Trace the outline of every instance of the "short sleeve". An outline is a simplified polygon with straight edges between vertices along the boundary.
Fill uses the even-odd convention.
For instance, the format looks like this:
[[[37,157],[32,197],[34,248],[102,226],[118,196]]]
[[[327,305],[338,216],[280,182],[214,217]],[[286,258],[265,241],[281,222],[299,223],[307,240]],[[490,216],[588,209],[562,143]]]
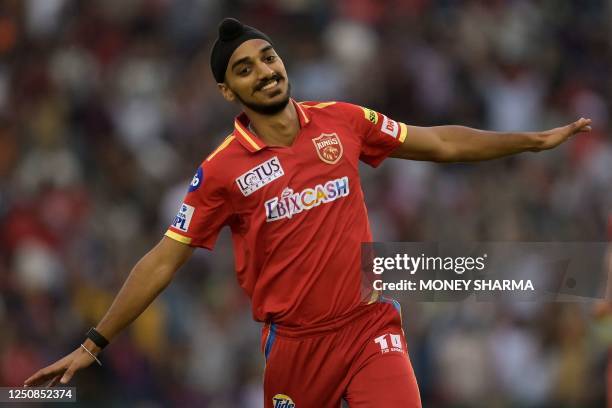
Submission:
[[[188,191],[175,217],[165,235],[180,242],[193,246],[202,247],[212,250],[221,228],[226,225],[231,214],[231,208],[222,181],[217,178],[211,168],[207,166],[208,162],[204,162],[197,170],[189,186]]]
[[[378,112],[361,106],[346,104],[350,112],[353,119],[356,132],[361,136],[360,160],[375,168],[398,147],[404,142],[407,132],[407,127],[404,123],[398,122]]]

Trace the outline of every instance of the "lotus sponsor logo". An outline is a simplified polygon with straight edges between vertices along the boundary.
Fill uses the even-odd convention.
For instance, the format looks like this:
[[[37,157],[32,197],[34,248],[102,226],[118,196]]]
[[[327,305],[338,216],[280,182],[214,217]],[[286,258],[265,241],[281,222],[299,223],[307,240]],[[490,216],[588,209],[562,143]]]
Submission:
[[[244,196],[248,196],[254,192],[285,174],[278,158],[276,156],[268,160],[249,170],[236,179],[236,183]]]
[[[296,193],[290,188],[284,189],[280,197],[273,198],[265,202],[266,222],[276,221],[285,218],[291,218],[295,215],[323,204],[332,202],[342,197],[348,196],[350,192],[349,187],[349,178],[347,176],[316,185],[314,188],[308,188]]]
[[[312,139],[316,149],[318,155],[320,159],[326,163],[331,164],[337,163],[342,156],[343,151],[343,147],[338,136],[335,133],[329,134],[322,133],[319,137]]]

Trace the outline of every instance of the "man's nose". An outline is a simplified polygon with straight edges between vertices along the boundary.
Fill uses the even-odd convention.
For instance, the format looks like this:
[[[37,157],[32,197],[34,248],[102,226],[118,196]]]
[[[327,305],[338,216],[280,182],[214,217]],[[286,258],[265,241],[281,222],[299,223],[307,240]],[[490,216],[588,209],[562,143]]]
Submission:
[[[269,77],[269,76],[275,72],[271,69],[269,65],[262,61],[257,62],[257,68],[258,78],[261,79]]]

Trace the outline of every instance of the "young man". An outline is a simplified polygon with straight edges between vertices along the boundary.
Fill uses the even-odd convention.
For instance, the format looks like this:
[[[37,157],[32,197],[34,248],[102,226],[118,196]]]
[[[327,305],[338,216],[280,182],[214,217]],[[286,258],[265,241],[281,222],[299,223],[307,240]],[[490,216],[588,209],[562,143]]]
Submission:
[[[264,386],[265,407],[339,407],[343,398],[353,407],[417,407],[421,405],[416,381],[408,356],[397,302],[382,298],[361,283],[360,244],[372,240],[358,174],[359,159],[375,167],[387,157],[444,162],[485,160],[526,151],[538,151],[555,147],[576,133],[590,130],[590,120],[582,119],[564,127],[533,133],[494,133],[456,126],[416,127],[400,123],[369,109],[341,102],[299,103],[290,98],[290,87],[285,67],[266,35],[233,19],[224,19],[219,28],[219,36],[211,53],[211,69],[225,100],[240,103],[243,113],[235,119],[234,130],[199,166],[175,220],[160,243],[137,263],[107,313],[78,349],[25,380],[28,386],[69,382],[75,372],[91,364],[106,343],[135,319],[170,282],[178,268],[189,258],[195,247],[213,248],[219,230],[226,225],[231,228],[235,250],[235,267],[239,283],[251,300],[254,319],[265,323],[261,346],[266,359]]]

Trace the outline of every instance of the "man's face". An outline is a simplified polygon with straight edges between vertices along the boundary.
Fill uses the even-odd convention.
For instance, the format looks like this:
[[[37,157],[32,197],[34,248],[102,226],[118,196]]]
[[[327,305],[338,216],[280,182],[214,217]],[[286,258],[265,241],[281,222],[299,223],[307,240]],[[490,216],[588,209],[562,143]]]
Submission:
[[[235,50],[229,61],[225,76],[225,83],[219,84],[219,88],[226,100],[231,101],[238,100],[247,107],[256,112],[271,115],[279,112],[287,106],[290,96],[290,89],[285,68],[280,58],[268,42],[260,39],[253,39],[243,43]]]

